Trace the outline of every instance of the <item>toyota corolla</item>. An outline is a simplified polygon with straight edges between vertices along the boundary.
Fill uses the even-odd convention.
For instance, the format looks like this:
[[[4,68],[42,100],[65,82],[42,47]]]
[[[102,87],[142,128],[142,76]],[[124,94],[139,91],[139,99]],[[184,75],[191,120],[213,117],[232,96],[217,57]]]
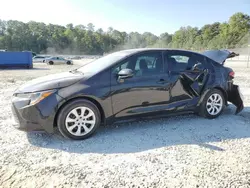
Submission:
[[[234,77],[234,71],[230,68],[225,67],[224,63],[226,59],[239,55],[225,50],[215,50],[198,53],[190,51],[170,49],[133,49],[112,53],[87,64],[77,69],[61,73],[38,78],[27,83],[16,90],[13,95],[12,102],[12,109],[15,121],[15,127],[21,130],[28,131],[46,131],[51,134],[56,126],[62,135],[68,138],[75,139],[84,139],[92,135],[101,124],[109,124],[115,121],[134,118],[149,116],[155,117],[186,113],[195,113],[206,118],[216,118],[222,113],[224,108],[230,102],[236,106],[236,114],[243,110],[243,102],[239,87],[233,83]]]

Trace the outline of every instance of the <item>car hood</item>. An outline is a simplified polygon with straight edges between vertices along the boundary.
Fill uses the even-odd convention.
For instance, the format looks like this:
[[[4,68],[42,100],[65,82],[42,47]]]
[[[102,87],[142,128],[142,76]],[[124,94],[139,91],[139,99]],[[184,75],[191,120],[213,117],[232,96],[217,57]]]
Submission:
[[[238,56],[240,55],[234,52],[231,52],[227,50],[209,50],[202,53],[202,54],[215,61],[218,62],[218,63],[223,65],[225,61],[227,58],[231,58],[237,56]]]
[[[64,73],[54,74],[50,75],[41,77],[30,81],[23,85],[14,92],[17,93],[25,93],[41,91],[53,89],[56,89],[66,87],[75,83],[83,78],[85,76],[82,74],[74,74],[70,72],[62,72]]]

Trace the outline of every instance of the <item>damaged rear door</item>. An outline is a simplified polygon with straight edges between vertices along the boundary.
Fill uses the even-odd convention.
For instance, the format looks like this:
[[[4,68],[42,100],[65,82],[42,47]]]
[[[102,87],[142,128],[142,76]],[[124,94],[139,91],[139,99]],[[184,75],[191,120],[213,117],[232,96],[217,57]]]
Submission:
[[[195,107],[206,84],[208,77],[209,76],[205,57],[199,54],[187,51],[177,50],[168,50],[164,56],[170,76],[171,83],[170,94],[170,103],[174,103],[176,107],[175,111],[176,110],[186,110],[190,108],[194,108]]]

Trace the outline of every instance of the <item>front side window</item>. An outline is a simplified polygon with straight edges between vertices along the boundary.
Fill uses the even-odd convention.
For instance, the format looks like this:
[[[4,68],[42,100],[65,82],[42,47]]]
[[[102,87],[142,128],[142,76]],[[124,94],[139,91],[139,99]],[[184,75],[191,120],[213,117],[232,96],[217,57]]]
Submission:
[[[120,70],[128,68],[129,60],[128,60],[124,62],[123,63],[118,65],[119,66],[115,66],[115,67],[112,71],[113,74],[117,74]]]
[[[163,64],[161,52],[149,52],[139,55],[135,55],[131,57],[128,58],[121,63],[114,67],[113,71],[111,72],[116,73],[118,73],[120,70],[125,69],[130,69],[134,72],[134,76],[138,77],[139,76],[147,76],[156,75],[162,73],[163,73],[164,69]]]

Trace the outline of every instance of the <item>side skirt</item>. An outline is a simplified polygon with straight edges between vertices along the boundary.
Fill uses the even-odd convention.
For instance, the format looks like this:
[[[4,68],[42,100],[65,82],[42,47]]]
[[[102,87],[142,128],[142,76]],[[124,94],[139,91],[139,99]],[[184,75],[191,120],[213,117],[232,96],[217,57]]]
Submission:
[[[189,114],[195,114],[194,110],[184,110],[186,111],[170,112],[167,113],[161,112],[156,115],[157,114],[150,114],[137,115],[133,117],[133,116],[128,117],[114,118],[116,117],[109,118],[106,120],[106,124],[102,124],[104,125],[108,125],[116,123],[122,123],[133,122],[141,120],[152,120],[161,118],[165,118],[169,117],[182,115]]]

